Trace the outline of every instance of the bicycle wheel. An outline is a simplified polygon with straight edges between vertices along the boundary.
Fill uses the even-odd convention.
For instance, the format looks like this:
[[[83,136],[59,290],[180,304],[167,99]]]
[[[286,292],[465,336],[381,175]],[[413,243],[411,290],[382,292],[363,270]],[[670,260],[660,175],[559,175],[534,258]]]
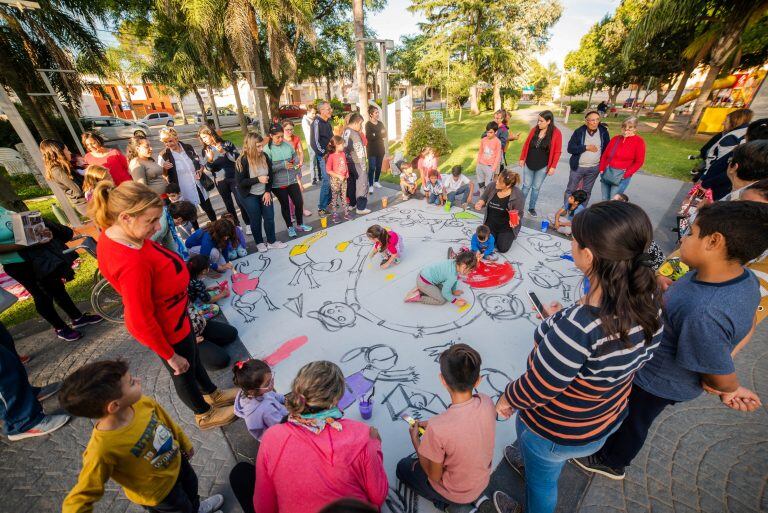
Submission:
[[[123,323],[123,307],[122,298],[109,283],[106,279],[103,279],[95,285],[91,295],[91,303],[94,311],[109,321],[117,323]]]

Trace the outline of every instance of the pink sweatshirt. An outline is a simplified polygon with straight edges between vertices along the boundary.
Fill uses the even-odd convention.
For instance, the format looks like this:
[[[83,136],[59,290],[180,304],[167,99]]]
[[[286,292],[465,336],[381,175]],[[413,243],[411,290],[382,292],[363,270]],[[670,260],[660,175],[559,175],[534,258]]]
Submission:
[[[501,161],[501,143],[497,136],[490,139],[487,137],[482,137],[478,154],[478,163],[484,165],[490,166],[494,169],[498,168]]]
[[[370,427],[362,422],[341,419],[342,431],[338,431],[328,426],[318,436],[301,427],[286,423],[273,426],[266,431],[262,437],[256,461],[256,484],[254,496],[254,508],[257,513],[315,513],[334,500],[349,497],[370,503],[380,509],[388,493],[388,480],[384,469],[381,442],[370,438]]]
[[[390,254],[397,255],[399,252],[398,247],[399,241],[399,237],[397,233],[389,229],[388,234],[387,250]],[[381,243],[377,240],[374,244],[375,251],[381,251]]]

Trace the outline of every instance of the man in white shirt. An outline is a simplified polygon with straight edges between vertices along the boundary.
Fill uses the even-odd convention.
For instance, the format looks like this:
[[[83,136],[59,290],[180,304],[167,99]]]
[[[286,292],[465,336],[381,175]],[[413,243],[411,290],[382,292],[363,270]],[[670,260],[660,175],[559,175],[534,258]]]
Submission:
[[[310,135],[312,123],[317,115],[317,111],[315,105],[308,105],[306,114],[302,118],[301,123],[305,141],[304,147],[308,149],[309,155],[310,174],[312,177],[312,184],[317,184],[320,178],[314,151],[310,143]]]
[[[468,200],[473,196],[474,185],[467,177],[463,175],[461,166],[457,165],[452,167],[451,174],[446,174],[442,176],[442,181],[445,197],[452,205],[456,204],[456,197],[461,199],[460,204],[463,208],[467,208]]]

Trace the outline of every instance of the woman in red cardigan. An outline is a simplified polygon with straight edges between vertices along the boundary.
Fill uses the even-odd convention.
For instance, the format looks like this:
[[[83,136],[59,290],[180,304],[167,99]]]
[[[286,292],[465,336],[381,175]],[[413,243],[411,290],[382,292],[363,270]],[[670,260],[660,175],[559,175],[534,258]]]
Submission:
[[[604,201],[610,200],[617,194],[624,193],[627,188],[634,173],[638,171],[645,161],[645,142],[637,133],[637,117],[628,117],[622,124],[622,134],[613,137],[602,154],[599,166],[600,179]]]
[[[98,134],[94,132],[84,132],[81,136],[81,141],[83,146],[87,152],[83,159],[90,165],[98,165],[107,168],[115,185],[119,185],[126,181],[132,181],[132,177],[129,171],[129,164],[127,159],[117,148],[108,148],[104,146],[104,139]]]
[[[159,219],[163,211],[163,203],[159,196],[145,185],[137,182],[126,182],[116,188],[112,182],[102,181],[96,186],[89,208],[89,215],[103,231],[98,241],[97,256],[99,270],[122,297],[126,328],[133,337],[158,355],[170,373],[178,395],[184,404],[195,412],[195,419],[200,429],[208,429],[230,423],[235,419],[233,408],[235,389],[220,391],[210,379],[200,360],[196,340],[187,311],[189,276],[185,263],[178,255],[149,238],[160,229]]]
[[[531,192],[528,211],[531,216],[538,216],[535,208],[540,188],[546,177],[554,173],[561,154],[562,138],[560,130],[555,127],[553,113],[547,110],[539,114],[536,126],[532,128],[522,148],[519,164],[523,169],[523,182],[522,191],[524,198]]]

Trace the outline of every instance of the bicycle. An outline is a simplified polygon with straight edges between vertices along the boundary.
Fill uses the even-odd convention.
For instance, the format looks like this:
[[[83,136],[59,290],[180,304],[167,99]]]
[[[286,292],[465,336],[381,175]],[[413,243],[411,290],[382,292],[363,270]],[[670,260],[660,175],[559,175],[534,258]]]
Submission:
[[[124,319],[124,313],[123,309],[122,298],[106,279],[101,274],[98,268],[93,275],[93,286],[90,299],[91,305],[94,311],[105,319],[112,322],[118,323],[122,323]],[[81,243],[64,251],[65,254],[71,254],[82,250],[96,258],[96,242],[94,238],[89,236],[82,235],[73,238],[72,240],[82,240]]]

